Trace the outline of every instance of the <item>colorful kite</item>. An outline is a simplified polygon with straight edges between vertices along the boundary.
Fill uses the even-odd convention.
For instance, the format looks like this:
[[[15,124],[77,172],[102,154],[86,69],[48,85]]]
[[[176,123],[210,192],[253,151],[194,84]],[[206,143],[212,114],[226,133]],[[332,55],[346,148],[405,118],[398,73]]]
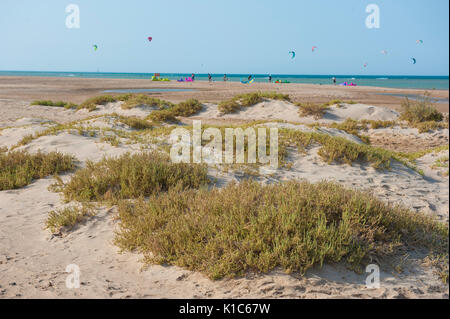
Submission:
[[[417,64],[416,63],[417,60],[415,58],[411,58],[413,62],[413,64]]]
[[[93,45],[94,51],[97,51],[98,50],[98,46],[95,44]]]
[[[423,44],[423,40],[416,40],[416,43],[419,44]]]
[[[293,51],[289,51],[289,55],[290,54],[293,56],[290,58],[294,59],[296,55],[297,54]]]
[[[152,37],[148,37],[148,41],[151,42],[152,41]]]
[[[317,47],[318,46],[313,46],[312,48],[312,52],[314,52],[314,51]]]

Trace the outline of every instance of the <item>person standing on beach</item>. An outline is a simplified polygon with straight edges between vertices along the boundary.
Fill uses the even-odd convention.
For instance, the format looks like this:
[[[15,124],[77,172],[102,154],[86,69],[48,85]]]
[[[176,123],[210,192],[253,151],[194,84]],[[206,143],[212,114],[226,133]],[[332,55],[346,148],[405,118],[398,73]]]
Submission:
[[[268,79],[269,79],[269,83],[272,83],[272,76],[270,73]]]
[[[336,77],[333,77],[332,80],[334,85],[336,85]]]
[[[225,73],[223,78],[224,82],[225,82],[229,79],[227,79],[227,75]]]
[[[192,81],[196,80],[195,79],[195,74],[192,74],[191,77]]]
[[[208,81],[211,82],[212,81],[212,77],[211,74],[208,73]]]
[[[248,81],[250,81],[252,79],[252,75],[249,75],[248,77]]]

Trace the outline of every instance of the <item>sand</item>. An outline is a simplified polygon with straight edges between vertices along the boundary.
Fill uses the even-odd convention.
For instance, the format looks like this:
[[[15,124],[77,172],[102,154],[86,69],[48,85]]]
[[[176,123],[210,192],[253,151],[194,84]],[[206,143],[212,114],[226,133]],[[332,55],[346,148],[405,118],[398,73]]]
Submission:
[[[305,276],[294,274],[288,275],[279,270],[266,274],[248,274],[242,278],[211,281],[202,274],[171,266],[153,266],[143,269],[140,254],[120,253],[113,242],[117,222],[114,218],[117,208],[101,208],[95,217],[80,225],[70,232],[54,235],[43,227],[49,211],[73,204],[63,202],[61,196],[47,189],[55,180],[51,177],[38,180],[21,189],[0,191],[0,298],[264,298],[448,298],[448,286],[442,283],[431,266],[423,264],[420,250],[405,257],[403,272],[399,273],[391,269],[382,269],[380,289],[370,289],[365,286],[366,274],[357,274],[341,265],[327,265],[310,270]],[[417,160],[418,167],[424,171],[424,176],[398,163],[393,163],[391,170],[381,171],[364,164],[345,165],[324,163],[317,154],[318,146],[312,144],[303,155],[293,149],[289,151],[290,168],[280,168],[273,174],[263,174],[257,178],[262,183],[303,179],[314,182],[326,179],[333,180],[351,188],[368,191],[386,202],[405,205],[415,211],[422,211],[448,223],[449,179],[442,169],[432,168],[437,158],[448,155],[448,151],[428,154]],[[140,152],[142,145],[122,140],[118,147],[101,141],[101,129],[113,129],[131,132],[131,128],[114,120],[109,114],[118,113],[127,116],[145,117],[153,110],[143,106],[132,110],[122,110],[119,103],[111,103],[93,112],[68,110],[52,107],[30,106],[23,97],[18,99],[11,95],[0,100],[0,147],[15,145],[23,136],[42,131],[58,123],[77,121],[80,128],[97,127],[96,136],[82,134],[76,129],[43,136],[17,149],[32,152],[40,150],[44,152],[57,151],[76,156],[81,167],[89,160],[98,161],[104,156],[117,156],[126,152]],[[184,121],[196,119],[224,124],[242,121],[263,120],[273,121],[262,125],[270,127],[284,127],[306,131],[314,130],[308,126],[315,119],[299,116],[294,104],[277,101],[266,101],[235,114],[220,115],[214,102],[205,102],[203,111]],[[366,131],[368,135],[381,145],[390,145],[394,148],[407,145],[416,147],[448,145],[448,129],[420,134],[416,129],[395,127]],[[390,107],[381,107],[364,103],[346,104],[342,107],[332,106],[320,123],[343,122],[346,118],[396,120],[399,114]],[[209,175],[218,179],[217,185],[221,187],[232,181],[239,181],[246,177],[240,172],[222,172],[210,166]],[[68,264],[77,264],[81,271],[81,287],[77,289],[66,289],[65,281],[68,275],[65,271]],[[362,143],[359,138],[345,132],[323,126],[319,130],[323,133],[346,138],[356,143]],[[318,92],[325,92],[323,87],[313,87]],[[63,178],[66,182],[72,174],[64,174]],[[284,120],[290,123],[281,123],[275,120]]]

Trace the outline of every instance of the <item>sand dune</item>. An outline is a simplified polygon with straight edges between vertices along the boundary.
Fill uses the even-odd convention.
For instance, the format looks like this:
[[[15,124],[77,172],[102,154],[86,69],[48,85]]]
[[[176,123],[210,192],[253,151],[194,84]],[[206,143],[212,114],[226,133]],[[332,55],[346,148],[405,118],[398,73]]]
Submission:
[[[344,103],[339,106],[334,104],[325,113],[322,119],[316,120],[312,117],[303,117],[298,114],[298,107],[291,103],[283,101],[266,101],[257,104],[251,107],[244,108],[240,111],[232,114],[222,114],[218,109],[216,104],[206,104],[204,110],[196,115],[195,118],[214,119],[231,119],[254,120],[281,120],[300,123],[316,123],[314,122],[324,123],[343,122],[346,118],[351,118],[355,120],[369,119],[374,120],[396,120],[399,116],[397,112],[387,108],[373,106],[361,104],[348,104]]]
[[[117,224],[114,218],[115,208],[101,208],[93,219],[76,227],[72,232],[55,237],[43,228],[48,212],[72,204],[63,202],[59,194],[47,190],[54,181],[51,177],[38,180],[21,189],[0,191],[0,297],[31,298],[67,298],[71,297],[94,298],[104,297],[109,298],[448,298],[448,285],[444,285],[430,267],[421,264],[420,253],[408,256],[403,273],[396,273],[391,269],[382,272],[382,286],[379,290],[365,288],[365,274],[358,275],[340,265],[329,265],[311,270],[304,276],[285,274],[278,270],[265,275],[248,273],[244,278],[211,281],[201,274],[176,267],[152,266],[143,270],[139,255],[130,253],[120,254],[112,242]],[[449,178],[440,174],[441,170],[432,167],[438,157],[448,155],[448,151],[427,154],[417,160],[418,168],[423,170],[423,175],[395,161],[390,170],[377,170],[364,163],[349,165],[324,163],[317,154],[319,145],[311,145],[303,155],[292,149],[289,153],[290,168],[280,168],[273,174],[261,174],[257,179],[263,183],[305,179],[310,181],[333,180],[353,189],[366,190],[386,202],[404,205],[416,211],[422,211],[434,216],[444,222],[448,222]],[[103,134],[114,134],[114,130],[133,132],[131,128],[109,116],[113,113],[129,116],[146,117],[153,109],[143,106],[130,110],[122,110],[118,102],[99,107],[95,112],[67,110],[52,107],[26,106],[17,101],[17,109],[9,106],[8,117],[2,118],[0,134],[0,146],[10,147],[18,143],[24,136],[41,132],[55,125],[54,121],[61,123],[78,120],[77,128],[94,130],[96,135],[82,134],[75,128],[39,137],[16,149],[34,152],[40,150],[44,152],[56,151],[74,155],[83,165],[87,160],[98,161],[104,156],[117,156],[126,152],[142,152],[142,144],[118,137],[120,143],[116,146],[102,140]],[[302,124],[313,123],[314,119],[299,116],[295,105],[278,101],[266,101],[235,114],[220,115],[215,104],[205,103],[203,111],[190,118],[222,121],[238,119],[274,121],[259,125],[308,131],[316,131],[334,136],[340,136],[356,143],[363,143],[358,137],[339,130],[326,127],[315,129]],[[346,104],[342,107],[332,106],[319,123],[343,122],[346,118],[361,119],[396,120],[399,114],[389,109],[361,104]],[[406,141],[415,136],[418,140],[438,142],[442,145],[448,144],[448,130],[420,134],[414,129],[391,128],[367,131],[368,136],[403,136]],[[78,264],[81,270],[81,289],[72,290],[65,288],[65,267],[70,264]],[[239,171],[224,172],[210,166],[209,175],[218,179],[219,187],[246,177]],[[274,120],[282,120],[301,124],[281,123]],[[62,177],[67,181],[71,176],[67,174]]]

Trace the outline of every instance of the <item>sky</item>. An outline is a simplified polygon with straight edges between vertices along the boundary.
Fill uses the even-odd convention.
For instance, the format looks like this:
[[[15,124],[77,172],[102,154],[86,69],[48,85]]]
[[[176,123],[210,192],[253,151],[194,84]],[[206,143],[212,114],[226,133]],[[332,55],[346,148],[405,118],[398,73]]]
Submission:
[[[0,70],[43,71],[162,73],[222,73],[345,75],[449,75],[449,0],[343,0],[226,0],[127,0],[0,0]],[[80,28],[66,28],[66,6],[76,4],[80,11]],[[376,4],[379,9],[379,28],[366,28],[366,6]],[[289,51],[296,51],[296,57],[292,60]],[[417,63],[413,65],[411,57],[416,58]],[[93,44],[100,48],[94,52]],[[312,46],[318,46],[313,53]],[[420,39],[424,44],[415,43]],[[152,42],[146,40],[151,35]]]

